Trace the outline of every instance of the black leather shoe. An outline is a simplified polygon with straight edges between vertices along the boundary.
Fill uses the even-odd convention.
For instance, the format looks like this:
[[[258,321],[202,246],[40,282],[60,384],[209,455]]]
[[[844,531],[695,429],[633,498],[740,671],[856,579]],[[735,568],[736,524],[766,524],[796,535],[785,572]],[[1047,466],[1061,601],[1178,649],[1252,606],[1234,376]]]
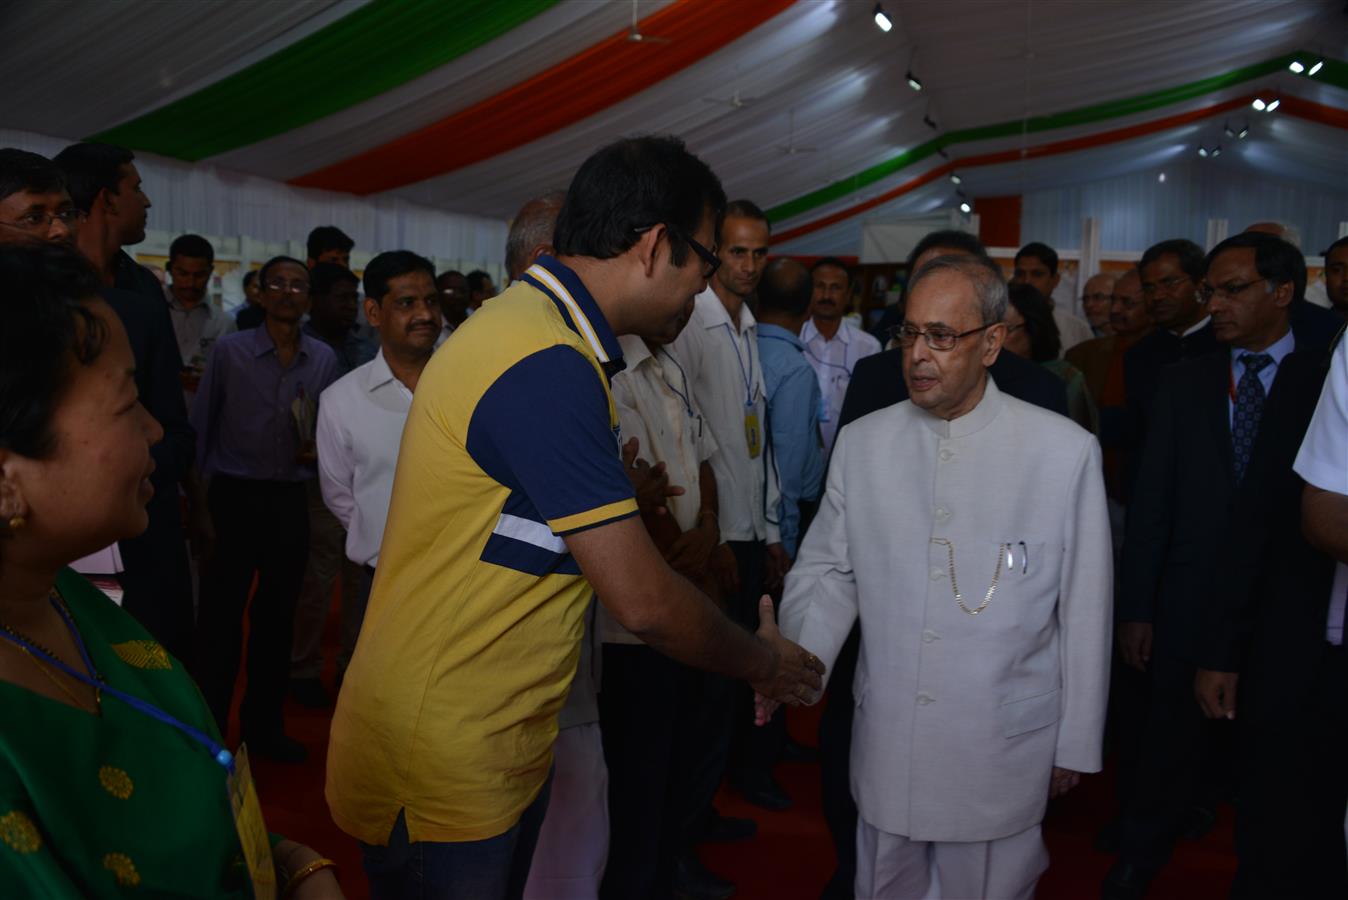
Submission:
[[[1150,884],[1156,873],[1152,871],[1143,869],[1131,863],[1120,861],[1109,870],[1102,884],[1101,893],[1102,900],[1140,900],[1146,896]]]
[[[332,700],[319,678],[297,678],[290,681],[290,693],[295,702],[307,708],[318,709],[326,709],[332,705]]]
[[[303,744],[283,734],[261,739],[245,740],[249,756],[253,758],[260,758],[282,763],[295,764],[303,763],[307,759],[308,751]]]
[[[678,900],[726,900],[735,893],[735,884],[713,874],[705,868],[694,854],[688,853],[676,859],[671,891]]]
[[[1210,832],[1215,825],[1216,815],[1214,811],[1202,806],[1194,806],[1185,813],[1181,829],[1181,837],[1187,840],[1194,841],[1200,840]]]
[[[731,784],[737,790],[752,804],[771,811],[781,811],[792,807],[792,800],[767,773],[752,773],[752,774],[732,779]]]
[[[805,745],[788,738],[783,745],[780,757],[781,761],[795,763],[817,763],[819,759],[819,752],[817,748]]]
[[[712,816],[700,837],[700,842],[717,843],[729,843],[747,840],[754,837],[757,832],[757,824],[755,820],[747,818],[726,817],[714,812]]]

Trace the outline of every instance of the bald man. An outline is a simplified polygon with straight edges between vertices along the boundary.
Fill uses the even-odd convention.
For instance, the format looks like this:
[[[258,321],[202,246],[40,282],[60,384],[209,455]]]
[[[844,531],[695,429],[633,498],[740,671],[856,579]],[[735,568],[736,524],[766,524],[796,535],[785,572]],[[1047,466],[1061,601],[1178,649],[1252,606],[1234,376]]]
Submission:
[[[1083,312],[1096,338],[1112,334],[1109,322],[1111,310],[1113,285],[1116,279],[1116,273],[1100,272],[1086,281],[1081,298]]]
[[[508,278],[512,282],[518,279],[540,255],[554,253],[552,243],[556,220],[565,197],[565,192],[555,191],[529,201],[522,207],[512,223],[507,240],[505,262]]]

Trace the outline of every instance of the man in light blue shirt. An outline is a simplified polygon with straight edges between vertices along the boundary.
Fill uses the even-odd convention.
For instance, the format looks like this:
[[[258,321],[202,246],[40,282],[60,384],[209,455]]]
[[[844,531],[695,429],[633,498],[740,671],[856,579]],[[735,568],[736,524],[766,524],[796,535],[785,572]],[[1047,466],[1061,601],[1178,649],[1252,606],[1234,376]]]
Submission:
[[[758,288],[758,343],[767,398],[768,464],[775,466],[780,484],[780,499],[776,510],[768,509],[769,518],[777,517],[784,549],[794,559],[809,516],[802,516],[802,506],[809,513],[819,498],[825,466],[819,419],[822,397],[814,370],[804,356],[805,348],[798,335],[809,314],[812,286],[808,270],[788,258],[769,263]]]

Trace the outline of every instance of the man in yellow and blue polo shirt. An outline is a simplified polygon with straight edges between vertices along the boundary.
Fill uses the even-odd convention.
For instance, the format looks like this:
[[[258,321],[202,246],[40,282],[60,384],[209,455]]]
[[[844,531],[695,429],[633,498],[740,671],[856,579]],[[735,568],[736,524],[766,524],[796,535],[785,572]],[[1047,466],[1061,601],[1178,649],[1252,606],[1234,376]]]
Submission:
[[[405,428],[382,551],[362,632],[332,723],[326,794],[335,822],[362,842],[373,892],[380,897],[506,898],[520,896],[545,808],[557,714],[575,671],[585,610],[593,590],[618,622],[657,649],[690,664],[748,680],[764,695],[796,704],[812,696],[822,670],[816,659],[778,634],[769,605],[756,636],[729,622],[703,594],[667,567],[639,521],[632,483],[620,460],[618,427],[608,380],[622,365],[617,333],[660,333],[704,287],[717,259],[709,248],[725,198],[715,174],[673,137],[624,139],[597,152],[578,171],[556,223],[556,258],[544,256],[514,285],[467,321],[426,365]]]

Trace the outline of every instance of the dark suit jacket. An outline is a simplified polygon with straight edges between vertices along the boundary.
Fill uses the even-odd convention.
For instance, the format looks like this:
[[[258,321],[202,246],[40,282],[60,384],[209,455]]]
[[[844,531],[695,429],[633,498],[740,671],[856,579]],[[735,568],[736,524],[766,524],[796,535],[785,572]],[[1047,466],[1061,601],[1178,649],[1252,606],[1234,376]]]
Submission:
[[[895,348],[861,359],[854,368],[839,417],[839,429],[858,418],[907,399],[909,395],[903,375],[902,350]],[[1068,412],[1065,383],[1044,367],[1003,350],[988,371],[1002,392],[1065,416]]]
[[[181,358],[162,292],[157,303],[144,295],[109,287],[101,293],[126,328],[137,370],[136,380],[141,402],[164,429],[164,439],[150,450],[157,468],[150,478],[156,492],[147,507],[149,526],[143,534],[119,543],[125,569],[119,579],[125,592],[123,604],[172,654],[186,660],[190,650],[192,594],[177,488],[195,456],[195,433],[188,422],[180,378]]]
[[[1130,506],[1123,555],[1122,589],[1116,607],[1119,620],[1149,622],[1155,626],[1153,652],[1197,663],[1202,647],[1208,590],[1217,570],[1230,559],[1224,538],[1239,492],[1261,492],[1261,481],[1277,470],[1278,454],[1287,455],[1280,441],[1295,441],[1290,452],[1294,455],[1306,422],[1293,436],[1272,434],[1275,428],[1287,432],[1287,416],[1319,391],[1306,373],[1319,368],[1333,336],[1321,327],[1322,319],[1314,317],[1293,326],[1297,349],[1281,363],[1266,402],[1246,479],[1238,487],[1234,480],[1229,411],[1230,351],[1224,347],[1162,370],[1149,418],[1148,436],[1136,465],[1137,479]],[[1261,457],[1273,453],[1275,461],[1265,462]]]

